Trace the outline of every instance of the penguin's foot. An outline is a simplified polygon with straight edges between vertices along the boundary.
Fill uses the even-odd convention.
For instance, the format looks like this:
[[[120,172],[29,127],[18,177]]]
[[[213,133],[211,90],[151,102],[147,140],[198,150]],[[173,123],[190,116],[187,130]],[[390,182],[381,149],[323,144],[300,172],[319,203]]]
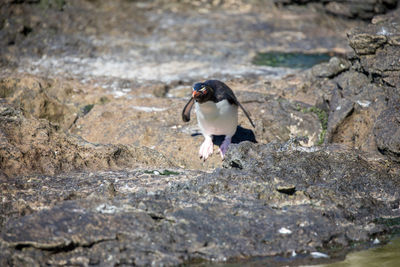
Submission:
[[[228,147],[231,143],[231,137],[225,137],[225,138],[219,149],[220,154],[222,159],[224,158],[224,156],[228,149]]]
[[[202,159],[205,161],[213,152],[213,143],[211,137],[207,136],[206,135],[205,140],[201,146],[199,152],[200,159]]]

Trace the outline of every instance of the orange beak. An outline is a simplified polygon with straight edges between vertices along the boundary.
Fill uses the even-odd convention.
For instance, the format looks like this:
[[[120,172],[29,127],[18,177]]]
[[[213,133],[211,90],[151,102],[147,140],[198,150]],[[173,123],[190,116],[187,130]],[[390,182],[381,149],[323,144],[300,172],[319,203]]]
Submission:
[[[202,94],[200,92],[195,90],[194,92],[193,90],[192,97],[195,98],[196,98],[200,95]]]

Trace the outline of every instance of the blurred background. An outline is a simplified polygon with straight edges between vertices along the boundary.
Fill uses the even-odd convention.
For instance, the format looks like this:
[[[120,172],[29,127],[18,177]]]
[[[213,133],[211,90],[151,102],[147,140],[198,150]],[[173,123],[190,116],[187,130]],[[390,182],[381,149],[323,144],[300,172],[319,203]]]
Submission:
[[[157,82],[173,85],[212,78],[225,79],[260,76],[280,76],[286,74],[291,70],[261,66],[262,62],[254,60],[259,52],[293,52],[343,54],[351,50],[347,44],[346,33],[349,29],[364,23],[376,13],[382,13],[394,6],[394,1],[371,1],[367,4],[354,1],[263,1],[254,0],[176,1],[131,1],[127,0],[107,1],[86,0],[82,1],[49,0],[5,1],[1,6],[1,67],[15,68],[19,71],[50,76],[72,77],[85,82],[94,81],[111,90],[118,96],[127,94],[134,83]],[[282,67],[298,67],[298,65],[283,65]],[[307,5],[300,5],[307,2],[311,2]]]

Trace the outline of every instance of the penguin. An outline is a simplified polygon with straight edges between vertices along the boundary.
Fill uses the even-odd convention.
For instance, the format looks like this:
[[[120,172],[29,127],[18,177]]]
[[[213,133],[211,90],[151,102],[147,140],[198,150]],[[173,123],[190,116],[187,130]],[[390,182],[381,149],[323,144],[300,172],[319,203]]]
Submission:
[[[200,147],[199,153],[200,159],[206,160],[213,152],[213,148],[212,135],[224,135],[225,138],[219,149],[222,160],[231,142],[231,138],[236,133],[238,122],[238,107],[241,108],[253,127],[255,126],[249,114],[237,99],[232,90],[223,82],[216,80],[208,80],[204,82],[194,84],[191,98],[182,110],[182,118],[184,122],[190,121],[190,113],[194,104],[200,130],[205,139],[203,143]]]

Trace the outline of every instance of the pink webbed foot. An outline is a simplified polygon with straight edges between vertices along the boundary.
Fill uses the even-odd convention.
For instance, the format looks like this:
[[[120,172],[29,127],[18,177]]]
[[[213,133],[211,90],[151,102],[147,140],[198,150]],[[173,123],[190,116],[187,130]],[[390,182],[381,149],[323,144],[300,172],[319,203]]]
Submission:
[[[220,154],[222,159],[224,158],[226,151],[227,153],[228,148],[231,143],[231,137],[225,137],[225,138],[219,149]]]
[[[200,158],[204,160],[205,161],[213,152],[213,143],[211,137],[207,136],[206,136],[204,141],[200,148],[199,153]]]

